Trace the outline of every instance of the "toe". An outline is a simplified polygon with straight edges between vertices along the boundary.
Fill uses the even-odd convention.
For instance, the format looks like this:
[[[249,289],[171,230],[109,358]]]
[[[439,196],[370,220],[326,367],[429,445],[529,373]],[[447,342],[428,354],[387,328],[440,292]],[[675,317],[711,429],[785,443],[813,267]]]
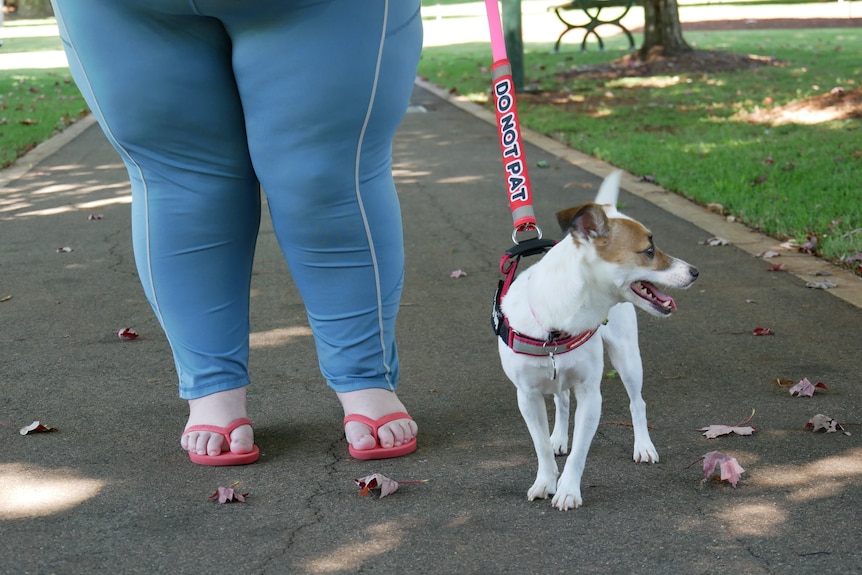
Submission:
[[[250,453],[253,449],[254,443],[253,430],[250,425],[243,425],[232,431],[231,436],[230,451],[234,453]]]
[[[348,441],[355,449],[364,450],[374,449],[377,445],[371,430],[368,426],[358,422],[348,422],[345,426],[345,434]]]
[[[388,448],[395,446],[397,447],[409,442],[416,434],[416,425],[412,420],[406,419],[399,419],[382,426],[378,431],[378,437],[381,447]]]
[[[212,433],[214,434],[209,434],[209,436],[206,440],[204,451],[210,456],[217,456],[222,453],[223,449],[224,438],[220,435]]]

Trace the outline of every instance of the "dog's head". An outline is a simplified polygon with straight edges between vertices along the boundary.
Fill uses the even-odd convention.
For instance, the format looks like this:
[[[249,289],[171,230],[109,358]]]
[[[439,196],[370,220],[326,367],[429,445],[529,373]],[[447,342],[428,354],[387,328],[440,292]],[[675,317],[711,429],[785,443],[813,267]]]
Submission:
[[[594,250],[595,256],[592,260],[594,279],[601,283],[596,289],[613,289],[620,301],[628,301],[654,315],[661,316],[669,315],[676,307],[674,300],[657,289],[655,284],[677,288],[687,288],[698,278],[698,270],[685,262],[666,254],[655,246],[652,233],[640,223],[620,213],[615,206],[617,194],[601,190],[597,198],[602,200],[613,199],[613,204],[589,203],[558,212],[557,219],[563,231],[568,233],[567,241],[571,241],[580,247]]]

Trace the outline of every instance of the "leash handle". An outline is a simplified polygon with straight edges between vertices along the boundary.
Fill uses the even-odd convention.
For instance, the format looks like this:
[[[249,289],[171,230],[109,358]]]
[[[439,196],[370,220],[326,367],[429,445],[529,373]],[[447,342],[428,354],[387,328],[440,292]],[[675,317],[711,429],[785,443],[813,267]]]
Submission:
[[[492,67],[492,89],[498,134],[507,186],[508,201],[513,220],[512,240],[516,244],[520,243],[517,238],[518,233],[535,230],[541,239],[541,229],[537,226],[532,203],[532,189],[522,142],[520,121],[518,115],[511,66],[507,57],[500,16],[497,0],[485,0],[486,10],[491,38],[492,55],[494,61]]]
[[[499,11],[498,0],[485,0],[486,10],[488,20],[491,39],[492,55],[494,62],[508,59],[502,29],[500,12]]]

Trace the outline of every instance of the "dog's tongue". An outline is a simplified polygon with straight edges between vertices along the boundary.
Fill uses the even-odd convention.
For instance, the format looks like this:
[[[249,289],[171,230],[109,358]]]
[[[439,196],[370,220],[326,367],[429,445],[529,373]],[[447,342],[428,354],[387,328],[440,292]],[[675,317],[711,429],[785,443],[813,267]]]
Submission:
[[[665,294],[656,288],[656,286],[646,281],[641,281],[640,284],[649,295],[649,299],[653,300],[663,307],[670,310],[676,310],[677,308],[673,298]]]

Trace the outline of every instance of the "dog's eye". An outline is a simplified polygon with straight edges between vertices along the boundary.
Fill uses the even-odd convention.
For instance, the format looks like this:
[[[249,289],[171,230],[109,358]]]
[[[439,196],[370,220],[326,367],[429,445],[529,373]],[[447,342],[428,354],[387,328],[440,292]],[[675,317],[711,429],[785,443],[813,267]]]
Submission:
[[[639,253],[641,253],[645,255],[650,259],[654,258],[655,254],[655,250],[654,246],[651,246]]]

